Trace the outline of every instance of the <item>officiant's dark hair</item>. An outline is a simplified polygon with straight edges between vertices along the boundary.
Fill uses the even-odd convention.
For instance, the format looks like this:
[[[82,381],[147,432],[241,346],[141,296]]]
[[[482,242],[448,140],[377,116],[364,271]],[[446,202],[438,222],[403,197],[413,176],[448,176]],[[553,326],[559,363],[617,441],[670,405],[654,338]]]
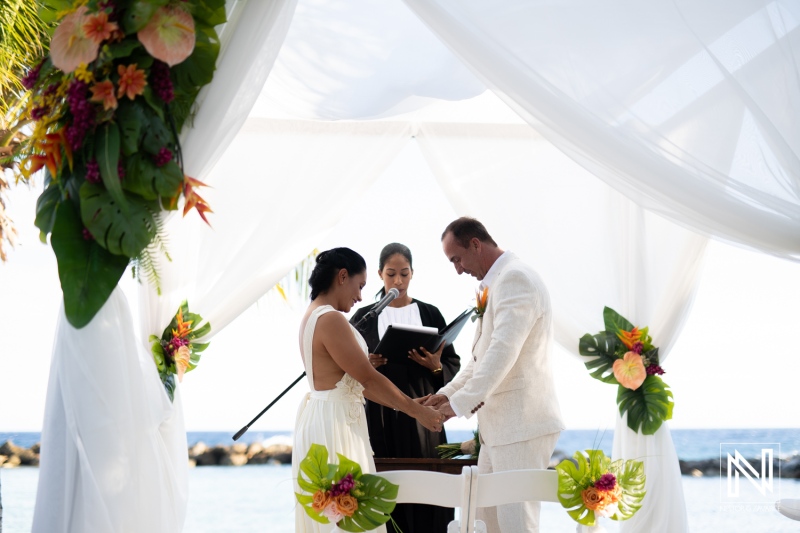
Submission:
[[[363,257],[355,251],[345,247],[340,247],[321,252],[316,258],[316,264],[309,278],[309,284],[311,288],[311,292],[310,296],[311,300],[315,300],[318,295],[326,293],[333,283],[340,270],[344,268],[350,276],[360,274],[366,270],[366,263]]]
[[[406,246],[399,243],[390,243],[383,248],[379,257],[379,271],[382,271],[386,263],[392,255],[400,254],[407,260],[412,271],[413,271],[413,264],[411,250]],[[375,296],[378,298],[383,298],[386,294],[385,287],[382,287]]]
[[[497,244],[490,235],[483,224],[476,219],[468,217],[460,217],[448,225],[441,236],[442,242],[448,233],[452,233],[456,241],[464,248],[468,248],[472,238],[478,238],[481,242],[485,242],[497,247]]]

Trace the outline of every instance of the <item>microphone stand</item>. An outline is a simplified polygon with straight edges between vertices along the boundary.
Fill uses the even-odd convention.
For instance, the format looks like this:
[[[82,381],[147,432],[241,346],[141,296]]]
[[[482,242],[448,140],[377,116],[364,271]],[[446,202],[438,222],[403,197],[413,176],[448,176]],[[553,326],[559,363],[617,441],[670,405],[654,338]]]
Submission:
[[[297,378],[283,391],[275,398],[255,417],[243,427],[233,436],[233,440],[236,441],[268,410],[298,383],[306,376],[306,372],[304,370],[301,375]],[[360,331],[360,327],[367,319],[376,317],[378,313],[376,313],[373,309],[362,317],[354,327]]]

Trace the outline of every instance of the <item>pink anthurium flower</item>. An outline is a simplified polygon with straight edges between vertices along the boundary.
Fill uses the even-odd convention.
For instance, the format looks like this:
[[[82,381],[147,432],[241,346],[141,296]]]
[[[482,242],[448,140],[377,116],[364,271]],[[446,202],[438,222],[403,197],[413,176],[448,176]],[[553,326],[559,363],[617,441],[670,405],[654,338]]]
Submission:
[[[632,390],[638,389],[642,384],[647,376],[646,370],[642,361],[642,357],[634,352],[630,351],[625,354],[623,358],[614,361],[613,368],[614,376],[622,386]]]
[[[54,66],[66,73],[72,73],[81,63],[88,64],[97,58],[99,43],[86,35],[84,28],[87,18],[86,14],[87,10],[86,6],[82,6],[64,18],[54,32],[50,45],[50,56]]]
[[[176,352],[174,356],[177,373],[179,382],[182,382],[182,378],[184,374],[188,368],[190,361],[191,354],[188,346],[184,345],[179,348]]]
[[[157,9],[145,27],[138,32],[138,39],[153,57],[173,66],[182,62],[192,54],[195,44],[195,28],[194,21],[190,13],[179,7],[165,6]]]

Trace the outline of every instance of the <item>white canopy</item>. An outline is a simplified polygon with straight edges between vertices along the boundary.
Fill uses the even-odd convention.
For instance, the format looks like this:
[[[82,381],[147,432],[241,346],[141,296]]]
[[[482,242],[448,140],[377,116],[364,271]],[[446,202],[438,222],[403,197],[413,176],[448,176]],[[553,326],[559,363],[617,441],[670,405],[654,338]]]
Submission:
[[[594,327],[604,304],[613,307],[635,323],[650,326],[663,361],[677,337],[691,303],[707,237],[711,236],[796,261],[800,258],[800,6],[788,0],[662,1],[648,3],[571,1],[408,0],[404,3],[299,1],[233,3],[217,75],[204,95],[192,129],[183,138],[188,173],[214,186],[207,198],[215,210],[212,231],[193,218],[170,221],[173,263],[164,265],[163,296],[143,290],[139,355],[142,375],[114,376],[144,386],[158,380],[145,340],[161,332],[183,298],[219,331],[258,298],[315,245],[413,137],[456,211],[483,219],[496,239],[530,262],[548,282],[556,312],[557,341],[575,353],[579,336]],[[623,525],[623,531],[686,531],[686,517],[675,453],[666,424],[651,438],[632,433],[619,419],[613,448],[616,457],[646,457],[649,497],[641,513]],[[92,327],[74,331],[63,319],[55,345],[43,449],[50,433],[64,439],[81,427],[57,425],[58,414],[92,404],[92,418],[116,419],[112,404],[86,402],[93,387],[59,387],[59,369],[82,337],[99,334]],[[44,509],[104,505],[112,518],[122,500],[142,502],[131,508],[151,508],[134,485],[111,491],[101,482],[87,494],[67,494],[59,489],[72,473],[59,472],[53,484],[44,457],[34,531],[54,531],[62,516]],[[129,431],[144,423],[154,446],[163,440],[163,464],[175,464],[177,480],[186,479],[178,449],[183,428],[179,393],[174,404],[153,397],[149,421],[127,420]],[[115,296],[96,318],[124,338],[126,303]],[[176,505],[159,530],[144,523],[140,529],[175,531],[185,511],[185,493],[179,482],[170,495]],[[91,476],[95,462],[78,453],[71,459],[76,470]],[[108,381],[108,375],[88,373],[69,380]],[[112,441],[97,449],[119,450]],[[110,431],[94,438],[117,439]]]

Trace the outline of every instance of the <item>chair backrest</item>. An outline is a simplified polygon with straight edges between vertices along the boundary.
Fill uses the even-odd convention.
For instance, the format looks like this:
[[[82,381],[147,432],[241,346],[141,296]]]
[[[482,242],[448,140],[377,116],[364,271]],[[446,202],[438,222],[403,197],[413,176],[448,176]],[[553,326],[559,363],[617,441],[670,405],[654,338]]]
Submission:
[[[473,470],[468,466],[464,466],[461,475],[457,475],[426,471],[406,470],[383,471],[378,475],[399,486],[397,503],[420,503],[461,509],[462,517],[460,521],[458,532],[463,533],[469,533],[468,525],[473,522],[464,520],[465,514],[468,514],[471,507],[470,502],[470,490],[472,486]]]
[[[557,502],[558,473],[553,470],[527,469],[523,470],[506,471],[480,475],[473,481],[473,485],[477,485],[477,495],[475,499],[475,507],[488,507],[525,501],[536,501]]]

